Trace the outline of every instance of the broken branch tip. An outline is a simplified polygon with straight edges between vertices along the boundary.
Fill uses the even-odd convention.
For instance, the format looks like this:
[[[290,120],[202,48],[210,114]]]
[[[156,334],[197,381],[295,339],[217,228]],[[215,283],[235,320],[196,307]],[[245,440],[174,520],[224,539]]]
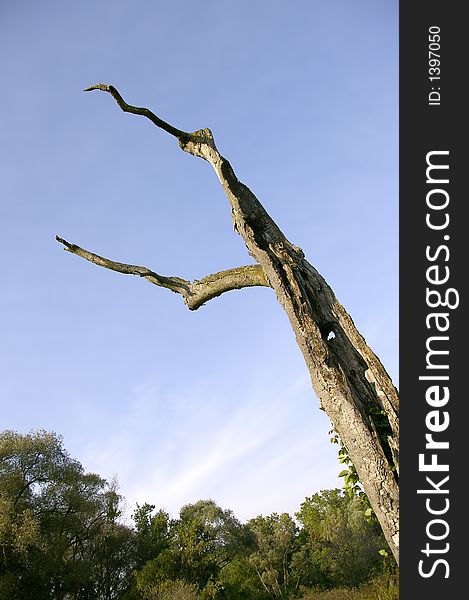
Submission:
[[[57,235],[55,236],[55,240],[64,245],[64,250],[70,251],[70,250],[73,245]]]
[[[94,90],[109,91],[109,90],[111,86],[110,86],[106,84],[95,84],[93,85],[88,87],[83,90],[85,92],[93,91]]]

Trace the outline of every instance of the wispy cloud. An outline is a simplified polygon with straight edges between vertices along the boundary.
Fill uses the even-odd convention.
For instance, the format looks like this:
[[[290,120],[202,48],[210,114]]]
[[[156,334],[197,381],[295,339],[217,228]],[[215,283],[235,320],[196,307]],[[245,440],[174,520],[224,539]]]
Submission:
[[[338,485],[336,451],[329,443],[327,434],[328,420],[318,409],[308,379],[302,375],[285,375],[284,386],[278,386],[278,378],[270,385],[268,373],[250,372],[242,385],[234,386],[220,374],[181,385],[171,390],[163,390],[155,381],[135,386],[126,410],[118,415],[108,415],[113,421],[108,430],[113,432],[106,443],[94,441],[87,446],[83,460],[87,469],[96,471],[107,477],[116,474],[130,509],[138,503],[150,502],[176,515],[182,505],[204,498],[212,498],[225,508],[231,508],[242,521],[261,513],[296,511],[304,497],[326,487]]]

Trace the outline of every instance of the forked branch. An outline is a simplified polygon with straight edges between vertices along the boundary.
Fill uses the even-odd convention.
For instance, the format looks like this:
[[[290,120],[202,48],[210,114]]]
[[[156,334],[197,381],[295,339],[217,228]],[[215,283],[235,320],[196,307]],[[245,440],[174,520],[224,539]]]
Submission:
[[[56,240],[63,245],[65,250],[83,258],[97,265],[120,273],[139,276],[153,284],[170,290],[183,296],[185,303],[190,310],[195,310],[208,301],[228,291],[247,287],[262,286],[269,287],[261,265],[248,265],[216,273],[205,277],[201,280],[190,281],[177,277],[167,277],[159,274],[146,267],[117,262],[100,256],[56,236]]]

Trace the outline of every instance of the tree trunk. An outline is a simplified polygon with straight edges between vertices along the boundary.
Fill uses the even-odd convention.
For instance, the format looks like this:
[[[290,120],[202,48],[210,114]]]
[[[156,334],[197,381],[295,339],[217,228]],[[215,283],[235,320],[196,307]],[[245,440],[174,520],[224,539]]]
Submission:
[[[310,374],[312,384],[322,409],[327,413],[349,455],[394,556],[398,562],[399,530],[398,449],[398,393],[384,367],[365,341],[325,280],[305,258],[302,250],[289,242],[248,187],[238,180],[229,162],[219,154],[209,128],[190,133],[181,131],[166,123],[147,109],[128,105],[113,86],[98,84],[85,91],[97,89],[110,93],[123,111],[147,117],[156,125],[177,138],[183,150],[208,161],[215,170],[231,206],[234,228],[243,238],[250,254],[258,264],[222,272],[191,283],[176,277],[163,277],[146,268],[110,261],[57,237],[67,250],[102,266],[125,273],[138,275],[181,294],[190,309],[195,309],[208,300],[228,290],[253,285],[267,285],[273,288],[290,321]]]

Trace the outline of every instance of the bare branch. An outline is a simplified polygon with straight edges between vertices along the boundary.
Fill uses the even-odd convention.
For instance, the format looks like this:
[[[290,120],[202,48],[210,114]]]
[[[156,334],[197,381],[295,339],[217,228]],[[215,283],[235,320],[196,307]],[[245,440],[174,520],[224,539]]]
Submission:
[[[262,229],[264,238],[267,244],[278,244],[282,247],[289,246],[294,252],[301,251],[288,241],[257,198],[246,185],[238,180],[228,160],[221,155],[216,146],[212,132],[209,128],[200,129],[190,133],[182,131],[165,122],[147,108],[137,107],[131,105],[126,102],[114,86],[106,84],[94,84],[83,91],[101,90],[109,93],[124,112],[145,116],[157,126],[167,132],[176,137],[182,150],[207,161],[211,164],[223,188],[231,206],[234,229],[244,238],[250,253],[258,263],[262,264],[258,245],[250,243],[250,232],[253,228]],[[270,265],[262,265],[270,282]]]
[[[178,139],[180,147],[185,151],[195,156],[198,156],[210,162],[217,171],[215,165],[224,161],[216,148],[212,133],[208,128],[198,130],[190,133],[178,129],[163,120],[147,108],[134,106],[127,103],[114,86],[100,83],[91,86],[85,89],[85,92],[97,90],[103,91],[109,93],[115,100],[121,109],[125,112],[146,117],[157,126]]]
[[[257,286],[270,287],[263,270],[260,265],[247,265],[223,271],[207,276],[201,280],[195,280],[191,285],[191,293],[185,300],[188,307],[193,311],[209,300],[218,296],[227,291]]]
[[[83,258],[97,265],[120,273],[139,276],[153,284],[170,290],[183,296],[185,303],[190,310],[195,310],[208,301],[228,291],[249,287],[259,286],[270,287],[260,265],[248,265],[216,273],[205,277],[201,280],[190,281],[176,277],[168,277],[160,275],[146,267],[117,262],[100,256],[56,236],[56,240],[63,245],[65,250]]]
[[[100,90],[110,93],[122,110],[126,112],[147,117],[150,120],[157,126],[182,141],[189,141],[191,134],[180,130],[167,123],[154,114],[153,112],[146,108],[133,106],[124,101],[124,100],[118,91],[114,86],[105,84],[95,84],[82,91],[86,92],[96,90]]]

